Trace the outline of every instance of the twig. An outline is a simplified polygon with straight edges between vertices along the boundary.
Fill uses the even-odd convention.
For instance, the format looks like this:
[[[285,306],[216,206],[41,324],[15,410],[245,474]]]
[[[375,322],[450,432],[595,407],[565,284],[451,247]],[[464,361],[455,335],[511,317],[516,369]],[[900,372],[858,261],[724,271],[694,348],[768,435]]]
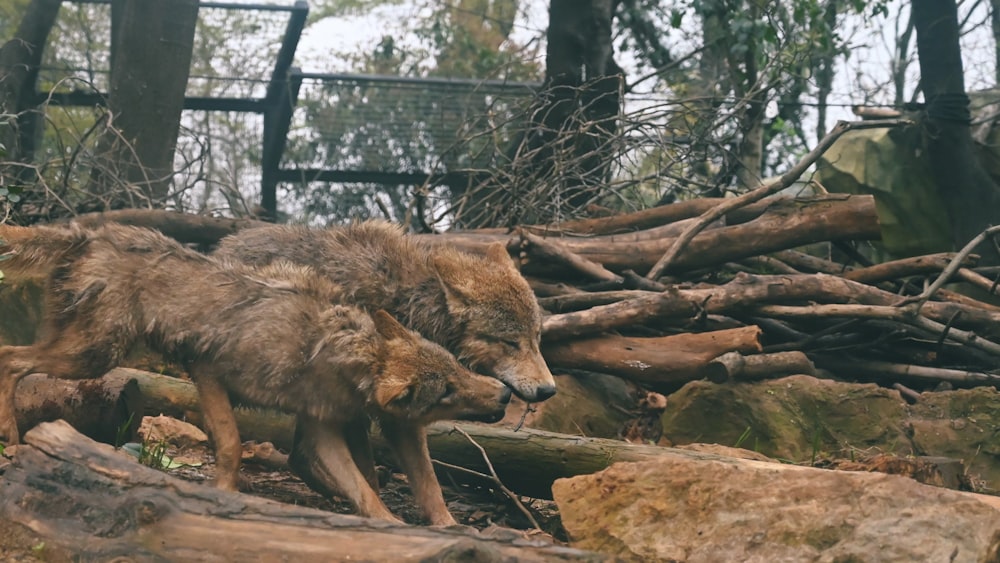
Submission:
[[[556,261],[597,280],[619,284],[623,283],[624,278],[608,270],[603,266],[585,258],[571,251],[557,241],[545,239],[529,232],[525,229],[519,229],[519,233],[523,241],[527,242],[530,247],[536,249],[536,259]]]
[[[727,200],[699,216],[674,242],[664,255],[660,258],[645,277],[656,280],[670,267],[676,258],[697,234],[710,224],[735,209],[760,200],[789,187],[845,133],[851,130],[871,128],[893,127],[911,123],[911,120],[901,119],[849,122],[841,121],[821,140],[813,150],[776,181],[757,188],[738,197]]]
[[[523,426],[527,418],[528,414],[535,412],[535,409],[532,403],[526,403],[524,411],[518,423],[513,429],[516,432],[520,430]]]
[[[954,257],[951,262],[929,287],[918,296],[910,297],[899,302],[896,306],[901,306],[916,302],[915,311],[918,313],[925,303],[943,286],[948,282],[962,266],[966,258],[976,247],[988,238],[993,237],[996,233],[1000,233],[1000,226],[993,226],[988,228],[974,238],[961,249]]]
[[[788,318],[804,317],[823,318],[856,318],[890,320],[904,323],[936,335],[945,334],[948,339],[976,348],[994,356],[1000,356],[1000,345],[977,335],[973,332],[949,328],[942,324],[922,316],[914,309],[887,306],[852,305],[844,304],[833,304],[829,305],[794,306],[774,305],[762,305],[755,308],[755,314]]]
[[[914,390],[898,382],[892,385],[893,389],[897,390],[900,394],[908,403],[913,404],[919,402],[920,394]]]
[[[463,436],[475,447],[480,451],[481,455],[489,470],[490,475],[486,475],[476,471],[456,466],[435,460],[434,462],[446,467],[466,472],[490,480],[508,497],[529,521],[534,528],[541,531],[540,526],[530,512],[517,497],[515,493],[506,487],[499,478],[484,448],[480,445],[467,433],[456,425],[452,429]]]

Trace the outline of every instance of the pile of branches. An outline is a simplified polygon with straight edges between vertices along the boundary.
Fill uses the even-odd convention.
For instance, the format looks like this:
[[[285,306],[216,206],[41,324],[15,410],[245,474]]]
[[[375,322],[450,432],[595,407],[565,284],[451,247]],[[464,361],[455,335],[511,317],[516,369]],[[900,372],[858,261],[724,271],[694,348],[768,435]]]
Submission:
[[[872,196],[826,195],[808,198],[774,197],[740,208],[730,199],[697,199],[630,214],[564,223],[555,227],[521,227],[509,232],[485,229],[433,236],[432,240],[478,251],[493,241],[502,240],[516,254],[547,315],[543,323],[543,353],[553,369],[570,368],[614,374],[662,391],[671,391],[691,380],[707,377],[718,382],[806,374],[894,384],[907,395],[911,387],[932,388],[944,382],[954,386],[997,385],[1000,377],[992,373],[1000,362],[1000,307],[942,288],[948,281],[962,281],[995,295],[997,268],[977,268],[972,249],[1000,229],[989,229],[960,252],[926,255],[872,265],[852,242],[878,239],[880,230]],[[692,237],[685,237],[702,218],[721,214]],[[824,257],[794,249],[807,245]]]
[[[957,253],[941,253],[873,264],[851,242],[879,239],[879,224],[872,196],[827,195],[805,198],[782,195],[841,134],[853,128],[891,126],[888,122],[841,123],[807,156],[778,180],[736,198],[691,200],[624,215],[509,230],[481,229],[435,236],[431,239],[479,252],[487,243],[502,240],[519,260],[547,315],[543,324],[543,353],[553,368],[573,368],[614,374],[668,392],[691,380],[705,377],[718,382],[806,374],[878,382],[895,387],[913,401],[917,395],[912,389],[1000,384],[1000,307],[944,288],[949,282],[960,281],[991,297],[998,294],[996,267],[977,268],[973,249],[1000,231],[1000,227],[987,230]],[[808,245],[825,253],[795,251]]]

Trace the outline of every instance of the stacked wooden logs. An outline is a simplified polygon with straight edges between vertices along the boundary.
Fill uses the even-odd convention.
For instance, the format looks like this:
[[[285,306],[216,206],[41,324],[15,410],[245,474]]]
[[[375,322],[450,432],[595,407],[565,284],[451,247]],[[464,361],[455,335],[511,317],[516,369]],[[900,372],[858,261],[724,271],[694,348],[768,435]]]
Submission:
[[[984,295],[997,293],[995,268],[977,268],[971,246],[960,253],[932,254],[877,264],[867,261],[854,242],[879,239],[879,225],[872,196],[828,195],[804,198],[777,195],[702,221],[730,199],[697,199],[628,214],[570,222],[548,227],[525,226],[511,230],[489,229],[426,236],[431,240],[477,252],[493,241],[504,241],[530,281],[547,316],[543,323],[543,353],[554,370],[569,368],[614,374],[662,391],[671,391],[693,379],[707,378],[719,382],[805,374],[828,376],[925,389],[944,383],[954,386],[996,385],[1000,377],[991,373],[1000,362],[1000,307],[941,287],[945,282],[960,281]],[[662,256],[673,255],[664,268]]]

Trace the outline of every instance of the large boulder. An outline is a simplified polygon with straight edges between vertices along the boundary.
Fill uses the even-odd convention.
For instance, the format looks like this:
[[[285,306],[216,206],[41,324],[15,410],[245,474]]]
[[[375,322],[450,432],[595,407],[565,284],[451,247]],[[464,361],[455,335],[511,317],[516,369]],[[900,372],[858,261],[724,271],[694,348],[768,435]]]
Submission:
[[[688,459],[670,455],[646,462],[620,463],[594,474],[556,480],[552,491],[573,546],[633,561],[852,562],[911,562],[915,561],[1000,562],[1000,499],[923,485],[904,477],[874,473],[844,472],[742,459]]]
[[[916,405],[908,405],[896,391],[869,384],[848,383],[802,376],[750,383],[713,384],[706,381],[692,382],[670,396],[662,420],[664,437],[675,445],[703,442],[746,448],[776,459],[794,462],[810,462],[822,457],[853,457],[860,450],[909,456],[939,456],[963,460],[973,483],[986,490],[1000,490],[1000,391],[987,387],[963,390],[922,393]]]

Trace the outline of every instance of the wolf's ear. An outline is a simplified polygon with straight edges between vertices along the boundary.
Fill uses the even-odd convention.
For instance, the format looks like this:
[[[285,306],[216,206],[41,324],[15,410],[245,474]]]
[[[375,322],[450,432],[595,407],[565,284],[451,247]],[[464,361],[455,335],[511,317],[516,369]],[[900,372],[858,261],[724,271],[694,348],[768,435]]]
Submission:
[[[412,334],[390,314],[382,309],[378,309],[372,316],[373,321],[377,332],[387,340],[402,339],[412,339]]]
[[[385,410],[389,404],[395,402],[402,403],[412,396],[411,382],[395,377],[390,377],[377,383],[375,391],[375,399],[381,409]]]
[[[473,286],[470,282],[476,273],[467,271],[464,266],[446,256],[434,256],[432,259],[433,267],[444,290],[450,305],[455,301],[460,304],[468,302],[475,293]]]
[[[506,247],[503,243],[498,241],[488,245],[486,253],[487,258],[491,261],[511,268],[512,269],[517,270],[517,269]]]

